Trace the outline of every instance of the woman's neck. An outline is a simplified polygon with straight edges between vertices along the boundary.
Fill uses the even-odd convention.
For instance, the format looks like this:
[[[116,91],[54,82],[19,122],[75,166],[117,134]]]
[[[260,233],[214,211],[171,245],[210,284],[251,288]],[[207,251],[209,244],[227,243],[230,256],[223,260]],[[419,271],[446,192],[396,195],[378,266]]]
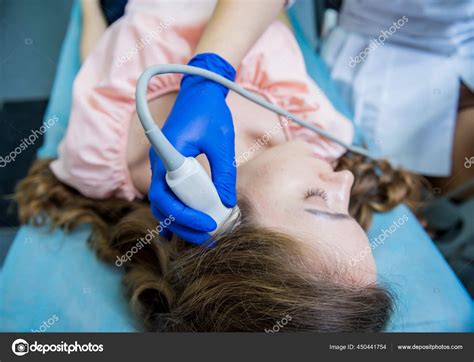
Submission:
[[[272,112],[265,109],[234,93],[230,92],[227,98],[227,103],[232,113],[235,130],[235,142],[236,160],[235,165],[238,167],[272,146],[286,141],[284,128],[280,125],[278,116]],[[136,114],[134,114],[130,127],[127,148],[127,162],[132,180],[136,188],[144,195],[148,192],[151,176],[148,154],[149,144],[146,139]],[[150,111],[158,126],[162,128],[176,97],[176,93],[170,93],[149,102]],[[210,168],[209,163],[204,155],[199,155],[197,159],[210,175]]]

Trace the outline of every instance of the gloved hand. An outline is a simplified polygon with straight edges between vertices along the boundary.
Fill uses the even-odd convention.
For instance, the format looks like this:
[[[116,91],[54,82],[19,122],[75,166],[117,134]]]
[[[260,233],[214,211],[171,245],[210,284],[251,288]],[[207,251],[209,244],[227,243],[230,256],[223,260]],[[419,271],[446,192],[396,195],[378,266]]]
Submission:
[[[210,163],[213,182],[224,205],[232,208],[236,203],[236,169],[233,164],[235,156],[235,139],[233,122],[231,113],[225,101],[228,91],[226,87],[202,77],[191,75],[185,75],[181,82],[181,87],[173,107],[162,129],[164,134],[180,153],[187,157],[194,157],[202,153],[206,155]],[[214,230],[217,226],[216,222],[209,216],[186,206],[174,195],[168,186],[165,179],[166,169],[152,147],[149,153],[152,172],[152,179],[148,196],[151,203],[152,214],[159,220],[163,221],[171,214],[175,219],[164,231],[164,235],[169,238],[171,231],[186,240],[200,245],[209,238],[208,232]],[[210,53],[202,53],[192,58],[188,65],[195,66],[212,71],[231,80],[235,80],[235,69],[225,60],[216,54]]]

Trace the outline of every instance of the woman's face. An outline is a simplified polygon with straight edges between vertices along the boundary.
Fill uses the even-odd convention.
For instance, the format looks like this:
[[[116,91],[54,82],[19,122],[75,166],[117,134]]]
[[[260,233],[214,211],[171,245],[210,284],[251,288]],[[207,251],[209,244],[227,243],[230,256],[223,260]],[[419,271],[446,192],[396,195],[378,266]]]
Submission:
[[[296,237],[313,247],[315,251],[331,250],[339,263],[351,271],[355,279],[362,282],[375,282],[376,270],[372,254],[363,252],[369,245],[367,236],[360,226],[348,213],[350,193],[354,178],[350,170],[335,172],[330,164],[316,157],[310,145],[301,141],[292,141],[275,146],[261,153],[238,167],[238,189],[243,191],[254,207],[258,223]]]

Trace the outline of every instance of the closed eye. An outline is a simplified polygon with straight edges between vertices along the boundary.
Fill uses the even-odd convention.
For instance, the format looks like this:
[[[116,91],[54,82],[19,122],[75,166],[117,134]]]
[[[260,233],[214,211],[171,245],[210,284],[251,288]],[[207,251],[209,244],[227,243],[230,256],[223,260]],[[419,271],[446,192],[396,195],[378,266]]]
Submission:
[[[313,197],[319,197],[326,201],[328,200],[328,196],[326,192],[322,189],[318,188],[310,188],[312,189],[308,189],[305,195],[305,199],[307,199]]]

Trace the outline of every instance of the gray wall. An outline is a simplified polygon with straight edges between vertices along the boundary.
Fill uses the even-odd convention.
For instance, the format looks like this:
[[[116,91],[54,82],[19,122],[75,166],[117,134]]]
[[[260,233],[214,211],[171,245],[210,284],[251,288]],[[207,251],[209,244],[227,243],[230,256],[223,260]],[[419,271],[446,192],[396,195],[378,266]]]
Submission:
[[[60,48],[68,23],[72,0],[0,0],[0,102],[42,99],[48,98],[55,72]]]

